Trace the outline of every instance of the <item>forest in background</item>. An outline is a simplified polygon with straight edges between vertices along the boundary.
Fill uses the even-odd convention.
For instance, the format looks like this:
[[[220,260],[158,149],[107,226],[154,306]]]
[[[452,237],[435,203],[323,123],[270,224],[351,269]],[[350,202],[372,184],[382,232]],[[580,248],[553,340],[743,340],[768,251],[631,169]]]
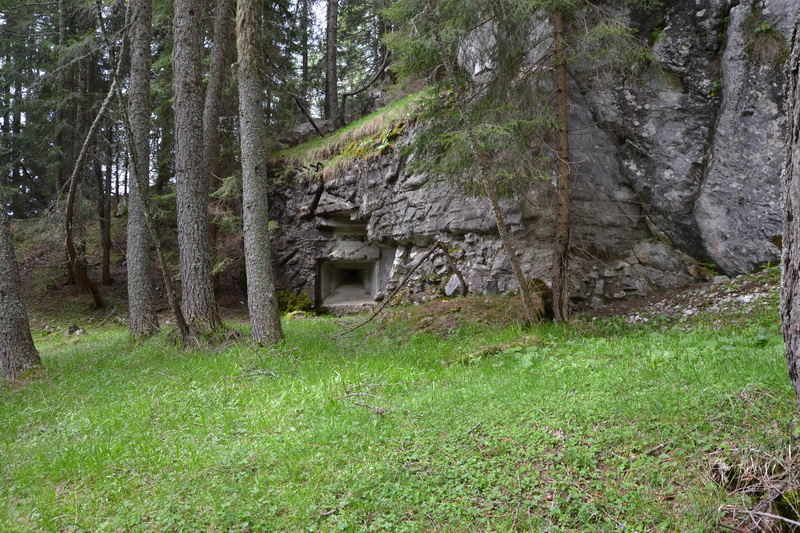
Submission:
[[[608,9],[590,2],[571,4],[507,1],[474,4],[407,1],[241,2],[83,2],[10,3],[2,9],[3,50],[0,78],[5,89],[2,105],[3,193],[10,217],[24,218],[52,210],[64,210],[68,282],[76,280],[90,289],[95,307],[103,307],[101,289],[85,271],[85,221],[97,217],[102,247],[99,284],[110,284],[111,210],[128,209],[128,278],[132,336],[147,336],[156,330],[149,275],[150,248],[153,244],[168,298],[184,337],[215,330],[220,324],[213,293],[213,276],[232,259],[215,253],[217,228],[231,221],[244,235],[244,255],[250,274],[248,303],[254,319],[280,339],[270,270],[265,157],[279,147],[282,133],[308,121],[320,136],[404,94],[416,79],[436,86],[423,117],[435,127],[417,143],[418,159],[441,175],[474,174],[481,192],[489,198],[503,245],[514,271],[530,321],[544,313],[541,295],[530,289],[498,202],[498,194],[517,183],[551,174],[558,176],[558,216],[552,284],[552,313],[558,321],[568,318],[569,178],[567,63],[577,66],[589,58],[607,71],[617,62],[646,61],[645,40],[620,23]],[[182,297],[177,297],[159,234],[159,204],[176,210]],[[644,11],[660,4],[649,0],[625,0],[619,5]],[[210,217],[210,233],[200,222]]]
[[[565,90],[558,78],[572,42],[607,69],[648,61],[635,36],[590,2],[395,2],[383,7],[366,2],[201,4],[190,1],[110,3],[0,3],[3,198],[7,208],[0,217],[0,373],[9,378],[0,389],[0,447],[4,457],[1,522],[10,530],[429,530],[497,529],[703,531],[775,531],[799,525],[795,405],[785,376],[775,269],[675,295],[677,303],[652,299],[616,318],[584,317],[562,325],[538,321],[536,295],[435,302],[421,309],[400,309],[352,336],[356,322],[298,314],[280,320],[269,272],[256,269],[270,264],[265,200],[267,156],[280,147],[281,133],[312,120],[323,134],[370,111],[377,86],[392,100],[420,85],[434,85],[421,111],[433,126],[415,149],[441,175],[467,173],[472,187],[488,198],[514,189],[515,168],[498,165],[520,149],[507,139],[546,139],[552,155],[534,159],[562,192],[569,188],[559,109]],[[59,278],[82,277],[96,309],[63,316],[50,287],[28,294],[40,300],[30,333],[8,218],[13,216],[26,261],[36,257],[36,233],[51,231],[67,236]],[[209,215],[235,222],[248,272],[248,323],[236,316],[223,325],[215,299],[213,276],[226,261],[210,252],[216,239]],[[511,67],[477,77],[460,51],[466,35],[490,19],[511,39],[486,48]],[[797,274],[794,232],[786,231],[782,317],[790,378],[798,391],[793,289]],[[128,314],[104,310],[104,283],[110,283],[116,230],[124,229]],[[790,69],[792,125],[785,179],[786,227],[792,231],[800,130],[797,126],[798,71]],[[508,106],[508,94],[540,86],[546,107]],[[558,28],[560,15],[575,25],[530,39],[529,16]],[[159,269],[170,314],[147,295]],[[83,247],[96,242],[103,251],[98,265],[88,263]],[[590,22],[598,32],[581,41],[568,31]],[[569,217],[554,246],[569,250]],[[529,52],[552,63],[513,61]],[[92,317],[75,330],[63,321]],[[503,213],[492,206],[502,236]],[[800,63],[796,38],[790,65]],[[622,2],[643,9],[656,2]],[[29,347],[28,358],[8,354]],[[180,296],[168,286],[180,278]],[[115,225],[114,210],[128,222]]]

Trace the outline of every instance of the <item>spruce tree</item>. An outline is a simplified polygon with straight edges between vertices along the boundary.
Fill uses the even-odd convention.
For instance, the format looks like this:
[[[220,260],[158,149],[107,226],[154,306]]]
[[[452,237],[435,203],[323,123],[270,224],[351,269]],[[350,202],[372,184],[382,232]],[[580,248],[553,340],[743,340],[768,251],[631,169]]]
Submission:
[[[0,378],[13,379],[42,363],[33,342],[23,296],[23,289],[15,256],[6,205],[0,194]]]
[[[789,133],[786,144],[786,157],[782,180],[783,235],[781,313],[785,352],[789,375],[795,392],[800,413],[800,12],[798,12],[792,39],[790,57],[786,67],[789,83],[787,95],[788,101]]]
[[[202,25],[203,3],[196,0],[176,0],[174,4],[174,41],[173,56],[175,135],[175,168],[178,220],[178,237],[183,309],[187,323],[202,333],[210,333],[217,329],[221,323],[214,296],[212,276],[212,257],[208,226],[209,186],[202,153],[203,145],[203,109],[204,97],[202,79],[203,30]]]
[[[268,201],[266,173],[266,123],[263,111],[263,71],[262,60],[263,6],[260,0],[238,0],[236,22],[241,139],[244,239],[249,314],[253,341],[257,343],[274,344],[283,338],[276,294],[273,279],[269,232]]]

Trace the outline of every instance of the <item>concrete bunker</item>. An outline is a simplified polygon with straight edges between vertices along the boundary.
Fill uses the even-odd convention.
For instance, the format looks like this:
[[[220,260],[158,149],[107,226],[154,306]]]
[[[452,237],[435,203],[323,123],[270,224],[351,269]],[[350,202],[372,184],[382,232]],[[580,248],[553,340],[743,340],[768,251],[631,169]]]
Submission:
[[[374,260],[370,261],[336,260],[323,259],[318,262],[317,283],[317,303],[324,306],[331,306],[344,305],[351,306],[374,305],[376,297],[381,288],[378,284],[379,278],[377,270],[379,262]]]

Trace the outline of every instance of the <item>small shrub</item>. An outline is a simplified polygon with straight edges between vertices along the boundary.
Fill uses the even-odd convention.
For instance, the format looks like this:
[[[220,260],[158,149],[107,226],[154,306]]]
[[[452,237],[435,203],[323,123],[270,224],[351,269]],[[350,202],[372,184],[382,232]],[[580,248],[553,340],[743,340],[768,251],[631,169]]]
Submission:
[[[313,303],[305,292],[295,293],[288,291],[277,291],[277,295],[280,309],[285,312],[306,311],[313,309]]]
[[[785,38],[778,29],[773,21],[767,20],[761,9],[755,9],[748,14],[743,23],[743,28],[745,43],[745,51],[756,66],[771,66],[777,69],[781,68],[789,56],[789,48]]]

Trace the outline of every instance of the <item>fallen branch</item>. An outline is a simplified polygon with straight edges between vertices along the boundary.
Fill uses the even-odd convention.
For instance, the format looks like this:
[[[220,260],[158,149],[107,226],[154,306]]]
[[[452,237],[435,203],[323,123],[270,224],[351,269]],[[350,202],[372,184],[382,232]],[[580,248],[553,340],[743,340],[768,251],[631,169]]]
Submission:
[[[503,352],[511,348],[518,347],[523,348],[526,346],[519,342],[515,342],[511,343],[484,347],[477,351],[469,354],[463,355],[453,359],[445,361],[445,367],[456,363],[469,363],[483,356],[492,355]]]
[[[449,266],[454,272],[458,278],[462,287],[462,296],[468,296],[468,286],[462,274],[451,257],[447,248],[442,242],[438,242],[437,244],[444,254],[445,259]]]
[[[358,393],[352,392],[354,393],[347,393],[343,395],[336,398],[334,399],[339,400],[344,399],[348,399],[352,397],[357,397],[362,396],[371,397],[383,400],[385,400],[386,399],[380,396],[368,393]]]
[[[403,287],[409,280],[412,274],[428,259],[433,255],[435,251],[441,247],[444,247],[443,243],[437,241],[422,258],[418,260],[408,273],[406,274],[401,282],[384,301],[374,313],[366,320],[334,336],[334,338],[341,338],[364,326],[370,322],[381,312],[385,309]]]
[[[384,401],[388,401],[384,397],[368,392],[357,392],[361,388],[367,388],[386,387],[414,383],[417,381],[382,382],[370,383],[371,378],[368,378],[357,384],[351,385],[345,390],[343,394],[333,399],[336,400],[351,400],[355,398],[365,398],[363,397],[375,398]],[[352,405],[363,407],[370,409],[377,415],[385,415],[388,411],[386,408],[375,406],[360,402],[352,401]],[[377,377],[379,380],[382,375]]]
[[[105,316],[99,324],[97,324],[97,327],[102,326],[111,316],[115,314],[116,310],[116,306],[114,306],[110,312]]]
[[[254,369],[246,371],[241,374],[243,376],[258,376],[277,377],[276,373],[267,369]]]
[[[757,515],[777,520],[783,521],[791,525],[796,526],[800,526],[800,522],[796,521],[777,515],[769,513],[758,511],[748,511],[748,513]]]
[[[324,139],[324,134],[317,125],[312,117],[308,111],[303,104],[300,98],[294,93],[290,93],[294,101],[309,122],[320,137]]]
[[[366,90],[374,84],[384,71],[388,63],[391,54],[386,52],[382,64],[371,79],[366,82],[363,86],[351,92],[344,93],[342,96],[341,111],[341,116],[344,117],[346,108],[346,101],[348,97],[357,95]]]
[[[471,428],[468,430],[467,435],[472,434],[473,431],[479,427],[484,423],[484,420],[482,420],[476,424]]]

